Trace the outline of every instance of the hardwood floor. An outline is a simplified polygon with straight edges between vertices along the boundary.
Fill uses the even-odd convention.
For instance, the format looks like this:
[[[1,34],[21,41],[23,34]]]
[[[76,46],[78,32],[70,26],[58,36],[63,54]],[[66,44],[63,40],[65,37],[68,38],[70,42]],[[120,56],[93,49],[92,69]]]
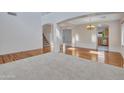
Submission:
[[[61,52],[66,54],[74,56],[78,56],[78,57],[87,59],[97,63],[99,62],[112,65],[117,66],[122,68],[123,66],[123,58],[120,53],[115,52],[99,51],[91,49],[81,48],[75,48],[67,46],[65,49],[65,51],[61,50]],[[20,59],[24,59],[25,58],[34,56],[42,54],[49,52],[50,52],[50,47],[45,47],[47,48],[33,50],[21,52],[10,54],[4,55],[0,55],[0,64],[4,64],[9,62],[13,62]]]
[[[94,62],[99,62],[112,65],[117,66],[122,68],[123,66],[123,58],[120,53],[114,52],[104,51],[100,51],[91,49],[81,48],[75,48],[67,46],[65,49],[65,51],[63,51],[63,48],[61,52],[67,54],[80,57],[80,58],[84,58],[90,60],[92,60]]]
[[[48,47],[41,49],[32,50],[21,52],[11,54],[1,55],[0,56],[0,64],[5,64],[6,63],[15,61],[20,59],[24,59],[25,58],[34,56],[42,54],[49,52],[50,52],[50,48]]]

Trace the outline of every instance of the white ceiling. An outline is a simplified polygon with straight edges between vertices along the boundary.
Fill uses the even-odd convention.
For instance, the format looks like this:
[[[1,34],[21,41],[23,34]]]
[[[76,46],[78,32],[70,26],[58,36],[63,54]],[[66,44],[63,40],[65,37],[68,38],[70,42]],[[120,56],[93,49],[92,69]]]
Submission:
[[[52,12],[41,12],[41,16],[44,16],[49,14],[50,13]]]
[[[67,24],[76,25],[82,24],[95,23],[106,22],[110,21],[119,20],[124,17],[124,13],[112,13],[110,14],[106,14],[98,15],[90,17],[91,16],[87,17],[81,17],[77,19],[75,19],[61,23],[61,26],[65,26],[66,25],[67,27]]]

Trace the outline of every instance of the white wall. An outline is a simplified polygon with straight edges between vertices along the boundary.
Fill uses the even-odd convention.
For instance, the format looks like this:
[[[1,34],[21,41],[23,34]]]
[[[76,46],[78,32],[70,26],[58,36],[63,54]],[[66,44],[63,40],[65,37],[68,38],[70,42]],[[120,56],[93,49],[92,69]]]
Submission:
[[[39,13],[32,13],[28,12],[30,13],[17,13],[17,16],[13,16],[9,15],[6,13],[0,13],[0,55],[2,54],[6,54],[10,53],[23,51],[35,49],[41,48],[42,46],[41,27],[41,14]]]
[[[96,31],[95,30],[93,31],[87,31],[86,29],[86,25],[78,25],[72,28],[72,43],[73,41],[72,45],[76,47],[80,47],[87,48],[96,49]]]
[[[109,48],[111,51],[115,51],[120,52],[121,50],[121,26],[120,21],[113,21],[108,23],[109,27]]]

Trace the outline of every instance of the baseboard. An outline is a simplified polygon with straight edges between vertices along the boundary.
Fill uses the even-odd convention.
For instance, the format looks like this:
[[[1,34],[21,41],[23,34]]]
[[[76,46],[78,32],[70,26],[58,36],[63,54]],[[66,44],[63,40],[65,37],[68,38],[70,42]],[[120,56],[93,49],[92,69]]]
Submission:
[[[117,52],[121,52],[121,51],[120,47],[109,47],[109,51]]]
[[[30,49],[20,50],[22,49],[18,50],[12,50],[14,51],[10,50],[12,51],[6,51],[4,52],[0,51],[0,55],[4,55],[16,53],[24,52],[31,51],[39,49],[43,49],[41,48],[33,48],[35,49]]]

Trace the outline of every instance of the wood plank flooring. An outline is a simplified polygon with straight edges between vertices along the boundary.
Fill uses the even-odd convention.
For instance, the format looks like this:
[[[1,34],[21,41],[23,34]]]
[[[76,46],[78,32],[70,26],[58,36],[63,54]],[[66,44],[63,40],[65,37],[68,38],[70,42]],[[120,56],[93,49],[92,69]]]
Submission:
[[[87,59],[97,63],[99,62],[112,65],[117,66],[122,68],[123,66],[123,58],[120,53],[115,52],[99,51],[91,49],[82,48],[78,48],[68,47],[68,45],[65,49],[65,51],[61,50],[61,52],[66,54],[74,56],[78,56],[78,57]],[[4,55],[0,55],[0,64],[4,64],[9,62],[13,62],[20,59],[24,59],[25,58],[34,56],[42,54],[49,52],[50,52],[50,47],[45,47],[47,48],[33,50],[21,52],[10,54]]]
[[[34,56],[42,54],[49,52],[50,52],[50,48],[48,47],[41,49],[32,50],[21,52],[9,54],[4,55],[0,55],[0,64],[5,64],[6,63],[15,61],[20,59],[24,59],[25,58]]]
[[[84,58],[92,61],[93,62],[97,62],[98,63],[99,62],[112,65],[117,66],[122,68],[123,66],[123,58],[121,54],[117,52],[104,51],[100,51],[91,49],[83,48],[75,48],[68,46],[64,49],[66,50],[64,52],[62,48],[61,52],[63,53],[71,55],[81,57],[79,58]]]

